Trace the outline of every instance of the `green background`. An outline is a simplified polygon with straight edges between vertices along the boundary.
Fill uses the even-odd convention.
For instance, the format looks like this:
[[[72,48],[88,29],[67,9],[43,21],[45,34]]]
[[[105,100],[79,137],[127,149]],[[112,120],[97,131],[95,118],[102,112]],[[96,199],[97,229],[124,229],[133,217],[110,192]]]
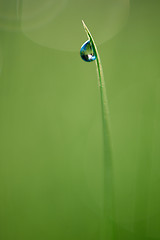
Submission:
[[[0,5],[0,74],[0,240],[42,240],[46,239],[69,240],[99,240],[101,233],[101,216],[103,197],[102,178],[103,168],[102,123],[100,99],[95,64],[83,62],[80,58],[78,49],[74,52],[64,51],[65,41],[75,47],[77,43],[72,43],[72,35],[64,37],[59,29],[59,38],[62,43],[62,48],[42,45],[43,41],[38,43],[26,35],[23,24],[23,7],[19,7],[22,11],[18,18],[16,5],[21,6],[21,1],[1,0]],[[160,1],[140,0],[130,1],[130,11],[124,26],[112,37],[104,34],[99,41],[105,42],[98,47],[102,62],[109,101],[111,124],[111,134],[113,146],[113,155],[115,216],[112,220],[116,226],[116,240],[152,240],[160,239],[160,96],[160,27]],[[92,10],[95,20],[94,25],[86,12],[81,18],[81,12],[77,9],[80,17],[79,22],[73,21],[77,13],[71,11],[69,21],[73,22],[73,28],[78,23],[78,31],[73,30],[73,35],[78,35],[77,39],[85,41],[86,37],[81,22],[83,17],[96,40],[97,28],[107,32],[107,22],[101,27],[98,17],[101,13],[96,13],[95,1],[92,1]],[[72,1],[64,3],[64,10],[69,3],[72,8]],[[64,20],[67,12],[63,11]],[[105,4],[104,0],[98,4]],[[85,1],[80,1],[85,6]],[[50,40],[48,34],[46,39]]]

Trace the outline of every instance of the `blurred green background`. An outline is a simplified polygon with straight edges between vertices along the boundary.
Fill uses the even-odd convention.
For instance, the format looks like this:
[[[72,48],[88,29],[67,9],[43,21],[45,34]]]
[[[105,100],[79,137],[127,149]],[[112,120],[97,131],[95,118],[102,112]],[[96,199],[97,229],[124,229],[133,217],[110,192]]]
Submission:
[[[139,0],[130,1],[124,0],[63,1],[0,0],[0,240],[41,240],[45,239],[70,240],[99,240],[101,233],[101,216],[103,197],[102,177],[103,169],[102,124],[100,99],[95,67],[95,63],[85,63],[80,59],[79,50],[86,38],[81,22],[82,18],[86,22],[97,43],[102,62],[106,84],[110,110],[113,148],[115,219],[112,220],[116,226],[116,240],[152,240],[160,239],[160,103],[160,27],[160,0]]]

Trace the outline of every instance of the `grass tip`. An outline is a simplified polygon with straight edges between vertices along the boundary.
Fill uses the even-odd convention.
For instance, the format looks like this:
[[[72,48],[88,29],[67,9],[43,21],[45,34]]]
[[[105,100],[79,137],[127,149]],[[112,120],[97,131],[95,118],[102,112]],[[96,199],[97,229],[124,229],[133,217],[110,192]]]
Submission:
[[[82,23],[85,30],[87,29],[86,25],[82,19]]]

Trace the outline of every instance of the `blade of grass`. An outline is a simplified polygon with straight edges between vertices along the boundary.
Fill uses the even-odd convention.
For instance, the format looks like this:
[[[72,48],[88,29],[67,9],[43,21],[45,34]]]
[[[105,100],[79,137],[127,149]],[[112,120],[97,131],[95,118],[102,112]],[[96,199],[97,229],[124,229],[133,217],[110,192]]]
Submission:
[[[101,104],[102,112],[103,132],[104,148],[104,193],[103,206],[102,227],[101,236],[101,240],[113,240],[115,237],[115,227],[113,221],[115,215],[114,211],[113,196],[114,191],[113,188],[113,172],[111,148],[110,131],[110,130],[108,103],[106,91],[104,79],[102,66],[99,54],[94,40],[89,30],[84,22],[85,21],[82,21],[84,29],[91,44],[96,58],[96,65],[98,80],[99,85],[100,89]]]

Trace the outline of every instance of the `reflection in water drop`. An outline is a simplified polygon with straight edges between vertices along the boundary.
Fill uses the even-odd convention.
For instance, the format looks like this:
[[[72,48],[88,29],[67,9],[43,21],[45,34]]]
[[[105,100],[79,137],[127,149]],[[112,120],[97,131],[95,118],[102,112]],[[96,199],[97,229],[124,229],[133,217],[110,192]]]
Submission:
[[[95,57],[92,46],[90,42],[90,40],[87,40],[82,46],[80,50],[80,55],[83,60],[87,62],[90,62],[95,60],[96,59],[96,55]]]
[[[23,0],[22,11],[22,22],[21,24],[23,33],[29,38],[33,41],[40,45],[55,49],[71,51],[77,51],[80,45],[83,40],[84,35],[82,33],[81,22],[82,18],[87,24],[96,37],[97,45],[98,45],[113,37],[113,36],[119,32],[126,22],[128,17],[129,11],[129,0],[81,0],[77,1],[73,0],[34,0]],[[95,25],[97,27],[94,29]]]

